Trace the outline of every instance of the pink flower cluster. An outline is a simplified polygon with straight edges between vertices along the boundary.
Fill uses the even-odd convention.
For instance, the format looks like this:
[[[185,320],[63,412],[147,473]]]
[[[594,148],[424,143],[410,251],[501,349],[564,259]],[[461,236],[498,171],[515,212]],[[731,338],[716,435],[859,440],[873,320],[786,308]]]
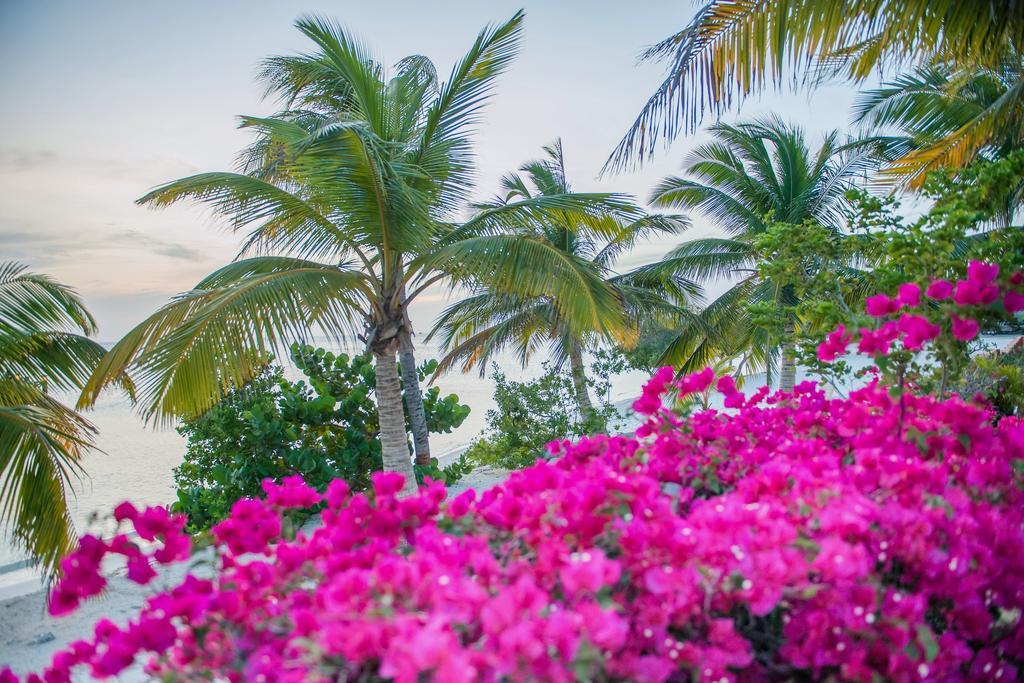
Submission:
[[[736,411],[707,410],[683,419],[662,406],[661,395],[707,390],[714,378],[710,370],[676,381],[662,370],[648,385],[638,406],[649,418],[636,436],[597,436],[562,446],[563,458],[526,468],[478,497],[472,490],[447,501],[443,485],[433,482],[413,497],[399,498],[401,476],[379,472],[370,493],[352,494],[342,480],[333,483],[324,496],[321,528],[281,538],[280,509],[321,501],[300,479],[268,486],[268,500],[242,500],[214,533],[219,563],[210,580],[190,575],[174,589],[156,594],[127,626],[99,622],[93,639],[75,642],[29,681],[65,682],[79,665],[97,676],[111,676],[143,657],[151,674],[164,680],[293,681],[388,680],[415,682],[628,680],[641,682],[802,680],[907,681],[1015,680],[1024,664],[1024,421],[1006,417],[995,426],[983,407],[908,393],[899,399],[873,384],[844,399],[829,399],[809,382],[788,393],[744,395],[725,377],[717,383]],[[55,594],[91,595],[100,583],[97,540],[84,539]],[[160,525],[161,513],[118,508],[143,534],[175,538],[178,520]],[[0,683],[19,680],[8,670]]]
[[[944,316],[948,318],[950,334],[959,341],[970,341],[979,335],[981,326],[975,318],[962,315],[965,309],[990,306],[1002,298],[1003,311],[1011,315],[1024,310],[1024,272],[1014,272],[1002,286],[998,281],[999,266],[972,260],[968,266],[966,278],[955,283],[942,279],[932,280],[923,295],[934,302],[942,302],[952,299],[953,309],[944,311]],[[869,355],[888,355],[893,342],[901,339],[904,349],[918,351],[928,342],[940,336],[944,328],[923,315],[906,312],[922,306],[921,288],[917,283],[905,283],[899,287],[895,298],[881,293],[865,299],[865,312],[872,317],[882,319],[889,318],[875,329],[864,327],[859,328],[858,352]],[[832,362],[846,353],[848,347],[854,340],[854,335],[848,332],[845,325],[839,325],[818,347],[818,359],[824,362]],[[890,318],[898,313],[900,317]]]
[[[63,559],[61,565],[61,581],[50,597],[49,609],[51,614],[57,616],[74,611],[83,600],[101,593],[108,585],[100,570],[103,561],[107,555],[121,555],[126,559],[127,577],[138,584],[147,584],[157,575],[151,563],[168,564],[188,559],[192,543],[183,530],[187,519],[181,515],[171,515],[165,507],[150,507],[140,512],[131,503],[125,502],[115,508],[114,516],[118,524],[127,521],[133,524],[138,537],[149,542],[160,540],[162,545],[149,554],[126,534],[120,532],[108,541],[89,535],[83,536],[78,549]]]

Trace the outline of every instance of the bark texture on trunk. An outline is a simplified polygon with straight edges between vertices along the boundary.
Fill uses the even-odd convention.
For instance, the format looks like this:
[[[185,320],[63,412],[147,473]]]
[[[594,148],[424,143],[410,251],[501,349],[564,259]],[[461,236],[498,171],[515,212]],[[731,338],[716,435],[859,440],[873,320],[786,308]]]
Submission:
[[[793,355],[795,328],[793,322],[787,322],[783,332],[785,337],[781,349],[781,360],[779,388],[781,391],[791,392],[795,386],[796,372],[796,361]]]
[[[399,357],[405,404],[408,414],[413,437],[416,464],[425,466],[430,464],[431,456],[429,441],[429,436],[422,394],[419,381],[412,337],[407,323],[399,333]]]
[[[394,471],[405,475],[405,485],[402,494],[407,495],[415,492],[417,487],[408,446],[402,395],[396,362],[397,343],[393,340],[374,349],[376,369],[376,394],[379,418],[383,465],[385,471]]]
[[[583,359],[581,350],[578,344],[570,342],[568,352],[572,380],[578,405],[582,416],[585,420],[590,418],[596,413],[589,393],[586,374],[586,369]]]

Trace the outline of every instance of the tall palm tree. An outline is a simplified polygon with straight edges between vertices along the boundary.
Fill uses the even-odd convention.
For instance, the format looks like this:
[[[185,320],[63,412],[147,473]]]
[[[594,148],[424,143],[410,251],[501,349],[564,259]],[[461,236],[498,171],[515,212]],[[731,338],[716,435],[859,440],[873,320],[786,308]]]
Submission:
[[[650,157],[660,142],[673,140],[678,134],[696,129],[707,110],[716,117],[736,103],[769,85],[779,85],[790,70],[817,77],[823,64],[834,74],[861,83],[878,68],[894,69],[937,62],[964,68],[977,65],[995,67],[1003,60],[1008,47],[1018,55],[1024,50],[1024,7],[1020,0],[709,0],[686,27],[644,52],[641,58],[668,62],[667,75],[608,161],[615,168]],[[981,144],[973,135],[959,143],[967,157]],[[957,154],[945,162],[960,165]]]
[[[0,262],[0,523],[17,545],[28,552],[50,573],[56,571],[60,559],[75,546],[76,536],[67,503],[67,492],[83,472],[81,463],[84,453],[92,447],[96,430],[90,423],[51,395],[50,391],[78,391],[106,350],[87,337],[97,330],[93,320],[75,291],[44,275],[27,272],[24,266],[11,262]]]
[[[514,347],[524,367],[533,353],[543,346],[549,346],[556,368],[568,363],[578,406],[585,420],[594,415],[583,354],[601,341],[623,340],[635,334],[642,323],[659,318],[665,320],[687,315],[686,305],[699,294],[699,286],[676,276],[646,276],[636,273],[616,274],[612,269],[616,260],[642,239],[659,234],[675,234],[689,227],[689,221],[680,215],[644,214],[637,209],[624,221],[622,211],[606,211],[596,220],[583,221],[566,211],[540,216],[516,228],[517,237],[539,241],[559,251],[567,261],[603,280],[615,294],[614,306],[595,311],[597,316],[583,325],[561,313],[585,294],[585,288],[575,287],[525,294],[507,283],[481,278],[465,283],[470,295],[449,306],[439,318],[429,336],[439,335],[446,354],[438,366],[439,374],[460,362],[465,372],[478,363],[483,374],[492,355],[507,347]],[[562,143],[558,140],[544,148],[545,157],[520,166],[521,175],[513,172],[502,179],[503,195],[478,208],[493,211],[512,203],[547,197],[560,197],[573,192],[566,177]]]
[[[940,63],[917,68],[862,94],[854,106],[854,121],[872,130],[898,129],[903,135],[893,141],[901,156],[883,172],[890,177],[913,184],[919,183],[928,171],[944,167],[962,167],[979,158],[998,159],[1024,147],[1024,59],[1021,53],[1009,49],[1003,60],[993,66],[973,65],[966,67]],[[1020,189],[1008,197],[1009,203],[1001,218],[1004,224],[1009,224],[1016,208],[1024,198],[1024,183]]]
[[[649,200],[652,206],[697,210],[710,218],[727,235],[686,241],[671,251],[659,262],[639,269],[650,276],[670,274],[701,282],[718,279],[730,282],[730,287],[701,313],[706,332],[684,327],[666,351],[666,359],[678,365],[703,365],[717,355],[742,355],[741,372],[752,364],[763,366],[770,382],[780,361],[779,386],[786,391],[794,386],[796,366],[791,354],[793,338],[801,323],[792,312],[798,301],[793,287],[762,275],[759,267],[765,258],[758,241],[774,223],[821,225],[841,240],[846,194],[857,177],[875,162],[879,142],[871,138],[841,142],[837,131],[827,134],[817,151],[810,151],[801,130],[773,118],[734,125],[719,124],[711,128],[715,141],[697,148],[686,162],[687,177],[667,177],[654,189]],[[782,341],[751,319],[749,309],[752,304],[773,306],[784,321]],[[828,268],[854,275],[851,263],[827,263],[823,258],[806,266],[813,271]]]
[[[162,207],[187,197],[201,201],[228,218],[233,229],[251,228],[239,260],[215,272],[132,330],[102,361],[82,394],[85,405],[120,371],[137,375],[141,410],[145,418],[164,422],[210,408],[229,387],[241,385],[256,373],[263,358],[282,343],[320,332],[337,339],[359,337],[375,358],[384,468],[405,474],[407,487],[415,487],[395,358],[404,337],[412,338],[407,309],[427,287],[449,276],[503,277],[526,295],[570,282],[583,287],[598,304],[613,300],[600,280],[587,280],[545,245],[504,239],[502,226],[556,210],[585,215],[601,207],[626,206],[610,194],[562,196],[511,204],[483,212],[461,226],[451,222],[467,198],[472,178],[471,133],[497,76],[514,57],[524,15],[519,12],[507,22],[483,31],[443,85],[438,83],[430,60],[416,56],[399,61],[392,76],[340,27],[317,18],[301,19],[296,26],[318,46],[313,54],[278,60],[275,86],[295,88],[309,106],[266,118],[245,117],[242,124],[258,132],[256,144],[243,154],[241,173],[203,173],[161,186],[139,202]],[[594,312],[581,305],[563,314],[587,320]]]

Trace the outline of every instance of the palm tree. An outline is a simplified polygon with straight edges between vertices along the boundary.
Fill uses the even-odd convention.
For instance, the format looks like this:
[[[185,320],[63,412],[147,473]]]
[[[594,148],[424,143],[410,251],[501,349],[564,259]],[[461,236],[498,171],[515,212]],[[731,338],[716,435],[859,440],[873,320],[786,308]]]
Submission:
[[[257,372],[263,359],[283,343],[319,332],[340,340],[358,336],[375,358],[384,468],[405,474],[407,487],[415,487],[395,354],[412,335],[407,308],[428,287],[450,275],[503,277],[525,295],[574,281],[600,303],[613,299],[600,281],[588,281],[544,245],[503,239],[504,226],[557,210],[585,216],[596,209],[625,205],[619,198],[606,194],[551,197],[494,208],[459,226],[451,222],[469,195],[472,173],[470,134],[496,78],[515,55],[523,18],[521,11],[503,24],[483,30],[445,84],[438,84],[432,63],[419,55],[401,60],[392,76],[340,27],[316,18],[301,19],[296,26],[318,46],[314,54],[272,61],[267,70],[274,88],[291,88],[300,107],[269,118],[244,117],[243,125],[258,132],[257,142],[243,153],[240,173],[203,173],[160,186],[139,202],[162,207],[188,197],[203,202],[228,219],[234,230],[251,227],[241,259],[215,272],[136,327],[107,354],[83,392],[82,404],[91,404],[99,390],[121,371],[138,375],[141,412],[146,419],[165,422],[209,409],[230,387],[242,385]],[[563,313],[571,318],[585,318],[593,313],[581,306]]]
[[[51,395],[49,391],[78,391],[106,350],[86,336],[95,333],[94,321],[74,291],[44,275],[27,272],[23,265],[4,261],[0,265],[0,522],[16,544],[29,553],[51,574],[56,571],[61,558],[75,546],[76,538],[66,499],[67,491],[83,472],[81,463],[84,453],[92,447],[96,430],[90,423]]]
[[[713,220],[727,236],[690,240],[673,249],[659,262],[639,269],[650,276],[671,274],[702,282],[717,278],[731,282],[730,287],[701,313],[704,331],[685,326],[667,347],[665,359],[683,367],[702,366],[718,355],[744,355],[738,370],[745,371],[749,365],[763,365],[770,383],[781,357],[780,388],[790,390],[794,385],[796,366],[790,350],[800,322],[792,312],[798,303],[794,287],[762,274],[761,266],[768,257],[759,241],[775,223],[823,226],[836,240],[847,239],[842,233],[845,196],[855,178],[874,162],[879,142],[875,138],[840,142],[838,132],[829,133],[814,153],[808,148],[802,130],[772,118],[735,125],[718,124],[710,129],[715,141],[697,148],[686,162],[687,177],[664,178],[651,194],[650,205],[699,211]],[[783,322],[782,340],[751,318],[750,306],[773,307]],[[856,275],[850,263],[828,262],[823,255],[806,265],[809,274],[828,267],[838,274]]]
[[[438,374],[461,362],[464,373],[478,363],[482,374],[494,353],[513,346],[524,368],[535,351],[545,345],[549,346],[556,368],[568,363],[578,406],[585,421],[596,413],[589,392],[583,353],[603,341],[622,341],[634,336],[642,323],[657,319],[665,320],[687,315],[685,305],[698,294],[699,286],[678,277],[645,276],[637,273],[615,274],[612,269],[615,260],[644,238],[660,234],[675,234],[689,227],[689,220],[678,215],[642,214],[638,208],[625,221],[621,211],[607,211],[596,221],[583,222],[567,211],[539,217],[519,227],[514,237],[537,240],[555,249],[568,261],[602,279],[615,294],[614,306],[596,309],[584,326],[561,313],[581,301],[587,305],[585,288],[575,286],[527,295],[506,283],[481,278],[465,284],[470,294],[444,310],[427,339],[438,334],[446,354],[438,366]],[[546,158],[525,163],[519,170],[527,177],[514,173],[502,178],[503,195],[478,208],[493,211],[510,203],[572,194],[566,177],[562,141],[545,147]]]
[[[866,92],[860,97],[854,108],[854,120],[870,130],[898,129],[904,136],[893,141],[900,158],[883,171],[890,177],[912,184],[919,184],[927,172],[944,167],[962,167],[979,158],[998,159],[1024,147],[1024,61],[1019,52],[1009,50],[1002,61],[993,66],[975,65],[965,67],[939,63],[918,68]],[[1024,183],[1011,197],[1001,219],[1005,226],[1011,222],[1016,208],[1024,198]]]
[[[1019,0],[709,0],[685,28],[644,52],[641,58],[668,62],[667,76],[609,159],[610,166],[619,167],[650,157],[661,140],[670,141],[682,132],[694,131],[703,119],[705,107],[716,117],[751,94],[762,91],[766,85],[779,85],[789,70],[806,71],[813,80],[825,72],[861,83],[878,68],[897,68],[943,62],[961,68],[980,66],[995,68],[1004,60],[1008,49],[1019,56],[1024,50],[1024,9]],[[944,163],[958,166],[985,143],[973,134],[960,137],[958,154],[950,154]]]

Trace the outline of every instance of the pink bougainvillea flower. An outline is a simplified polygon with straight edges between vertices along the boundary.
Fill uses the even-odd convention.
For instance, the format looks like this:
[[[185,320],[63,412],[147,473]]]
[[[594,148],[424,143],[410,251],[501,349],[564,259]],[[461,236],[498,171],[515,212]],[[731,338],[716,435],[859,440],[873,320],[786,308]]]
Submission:
[[[932,323],[925,317],[918,315],[904,313],[897,321],[897,326],[902,335],[903,346],[909,350],[918,350],[928,341],[937,337],[941,332],[941,326]]]
[[[745,395],[737,389],[735,379],[729,375],[725,375],[718,379],[717,386],[718,391],[724,395],[724,406],[727,408],[738,408],[742,407],[746,399]]]
[[[898,289],[896,301],[902,307],[916,308],[920,305],[921,291],[920,286],[916,283],[903,283]]]
[[[961,280],[957,282],[953,298],[954,302],[960,306],[984,306],[992,303],[999,298],[999,290],[998,286],[991,284],[984,284],[980,282],[972,280]]]
[[[282,505],[243,499],[214,531],[216,570],[210,580],[188,575],[179,585],[150,597],[140,613],[120,625],[102,619],[91,639],[74,643],[55,654],[45,680],[67,681],[79,667],[96,677],[116,676],[147,656],[146,674],[165,680],[326,680],[389,677],[399,681],[544,680],[767,680],[780,669],[811,679],[828,669],[859,680],[960,680],[970,671],[1015,676],[1022,635],[1019,622],[1004,620],[1024,607],[1024,476],[1014,464],[1024,458],[1024,422],[1010,417],[995,424],[986,409],[960,401],[906,394],[898,398],[874,383],[842,399],[829,399],[811,383],[802,383],[784,398],[760,389],[733,413],[699,412],[683,421],[659,404],[647,425],[654,439],[599,435],[561,446],[558,461],[540,461],[479,496],[470,491],[443,504],[434,485],[402,500],[400,478],[376,475],[374,494],[351,494],[345,484],[331,484],[320,528],[292,539],[280,537]],[[133,576],[146,579],[151,556],[122,534],[108,541],[85,536],[51,598],[51,611],[59,615],[75,609],[100,580],[104,554],[127,555]],[[155,545],[173,548],[182,533],[168,517],[167,535]],[[144,511],[124,517],[151,528],[163,515]],[[268,495],[283,495],[303,488],[296,481],[268,487]],[[727,396],[739,395],[732,378],[720,378],[716,386]],[[900,333],[894,321],[871,333],[883,340]],[[689,376],[688,388],[709,387],[706,371]],[[784,617],[767,632],[761,618],[779,611]],[[767,657],[758,647],[769,637],[780,643]],[[670,375],[651,391],[668,389]],[[744,614],[741,629],[729,614]]]
[[[1010,290],[1005,292],[1003,299],[1003,305],[1006,312],[1012,314],[1024,310],[1024,293],[1014,291]]]
[[[140,556],[130,558],[127,562],[127,575],[130,580],[139,584],[148,584],[157,574],[151,565],[148,557]]]
[[[900,304],[895,300],[884,294],[879,294],[869,297],[865,301],[865,310],[869,316],[878,318],[885,317],[899,310]]]
[[[971,260],[968,265],[967,272],[967,277],[968,281],[982,285],[986,285],[994,281],[998,276],[1000,268],[998,264],[989,264],[975,260]]]
[[[680,395],[684,396],[694,393],[698,393],[706,391],[712,384],[715,378],[714,372],[709,368],[705,368],[704,370],[688,375],[681,379],[677,385]]]
[[[977,337],[980,331],[980,326],[976,319],[970,318],[962,318],[954,314],[951,317],[952,329],[952,333],[955,338],[962,341],[969,341]]]
[[[633,410],[642,415],[651,415],[661,407],[661,397],[676,374],[672,366],[665,366],[658,369],[652,378],[643,387],[641,397],[633,402]]]
[[[845,354],[848,347],[852,340],[852,335],[847,333],[845,325],[840,324],[835,330],[828,334],[825,340],[817,348],[817,355],[819,359],[824,362],[831,362],[840,356]]]
[[[926,296],[932,299],[941,301],[948,299],[952,296],[954,289],[954,284],[948,280],[940,279],[932,281],[925,292]]]
[[[881,326],[878,330],[873,330],[866,328],[859,329],[860,336],[860,340],[858,344],[858,352],[869,355],[885,355],[889,353],[891,343],[898,338],[900,333],[899,327],[895,321],[889,321]]]
[[[284,477],[279,485],[271,479],[264,479],[262,485],[268,504],[282,508],[305,508],[314,506],[322,500],[319,493],[305,482],[300,475]]]

